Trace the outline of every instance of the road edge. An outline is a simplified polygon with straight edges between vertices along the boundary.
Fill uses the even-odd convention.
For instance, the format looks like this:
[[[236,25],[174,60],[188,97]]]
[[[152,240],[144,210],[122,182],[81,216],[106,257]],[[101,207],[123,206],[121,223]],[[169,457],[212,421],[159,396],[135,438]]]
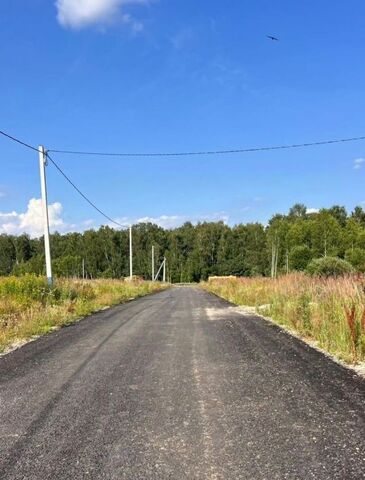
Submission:
[[[270,317],[267,317],[261,314],[257,313],[256,308],[251,306],[238,305],[211,291],[201,288],[206,292],[225,302],[239,314],[245,317],[254,316],[261,319],[277,328],[281,331],[290,336],[297,339],[298,341],[322,354],[329,359],[338,365],[353,373],[363,381],[365,381],[365,362],[361,362],[358,364],[350,364],[345,362],[333,354],[318,346],[315,341],[302,336],[297,332],[295,330],[280,324]]]
[[[112,305],[102,307],[93,311],[88,314],[84,316],[78,317],[72,319],[67,323],[60,325],[52,327],[51,331],[45,332],[44,334],[36,335],[26,339],[21,339],[17,341],[6,347],[4,351],[0,353],[0,360],[4,357],[27,345],[47,336],[49,336],[61,330],[77,324],[82,321],[86,320],[96,314],[106,311],[110,311],[122,305],[144,298],[158,294],[167,290],[171,288],[171,286],[166,286],[168,287],[153,291],[146,294],[135,297],[132,297]]]

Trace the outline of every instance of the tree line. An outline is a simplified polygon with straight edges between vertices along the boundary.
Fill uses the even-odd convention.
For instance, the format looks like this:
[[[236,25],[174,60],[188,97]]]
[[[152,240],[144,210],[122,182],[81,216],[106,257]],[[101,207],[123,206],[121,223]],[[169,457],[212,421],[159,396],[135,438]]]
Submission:
[[[199,281],[213,275],[262,276],[272,276],[296,270],[305,270],[311,260],[328,256],[346,259],[358,272],[365,272],[365,212],[362,207],[357,207],[349,214],[343,206],[335,206],[309,214],[305,205],[295,204],[286,215],[275,214],[266,225],[259,223],[238,224],[232,227],[220,222],[206,222],[195,225],[189,222],[178,228],[167,230],[150,223],[142,223],[133,227],[133,252],[134,274],[146,279],[151,278],[151,248],[155,246],[155,263],[157,267],[166,255],[167,261],[167,279],[173,282],[186,282]],[[54,276],[98,278],[121,278],[129,275],[129,242],[128,231],[122,231],[104,226],[96,230],[88,230],[82,233],[51,234],[51,246]],[[33,239],[25,234],[17,236],[2,234],[0,238],[0,275],[32,273],[45,274],[43,238]]]

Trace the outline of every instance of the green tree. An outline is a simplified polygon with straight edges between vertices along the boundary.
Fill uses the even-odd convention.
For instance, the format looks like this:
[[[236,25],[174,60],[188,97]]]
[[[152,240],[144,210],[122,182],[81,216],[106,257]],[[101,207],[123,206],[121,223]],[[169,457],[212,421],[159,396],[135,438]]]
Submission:
[[[365,213],[361,207],[356,207],[349,218],[344,207],[337,205],[314,214],[308,214],[304,204],[294,204],[287,215],[277,214],[270,219],[267,226],[257,223],[241,224],[231,227],[221,222],[206,222],[195,225],[189,222],[176,229],[164,229],[151,223],[139,224],[133,227],[133,251],[134,273],[146,279],[151,278],[151,249],[154,244],[156,270],[166,255],[168,278],[175,282],[198,281],[212,275],[232,275],[246,276],[278,274],[293,270],[303,270],[312,258],[330,256],[345,257],[359,271],[363,271],[363,253],[365,249]],[[88,230],[82,233],[51,234],[51,246],[54,274],[60,276],[80,276],[84,261],[87,278],[110,277],[118,278],[129,276],[129,230],[119,230],[104,226],[96,230]],[[26,272],[44,274],[44,248],[43,237],[34,239],[25,235],[17,236],[2,234],[0,238],[0,275],[19,274]]]
[[[349,262],[357,271],[361,272],[365,272],[365,250],[361,248],[357,247],[349,249],[345,253],[345,260]]]
[[[0,275],[8,275],[11,273],[13,266],[16,261],[16,250],[14,242],[12,237],[1,233],[0,238]]]
[[[365,227],[365,212],[362,207],[358,206],[356,206],[354,210],[351,214],[351,218],[352,218],[358,222],[362,227]]]
[[[290,208],[288,216],[291,219],[299,219],[297,218],[305,219],[307,216],[307,207],[303,204],[297,203]]]
[[[346,207],[336,205],[326,210],[324,211],[326,211],[336,219],[338,223],[341,227],[345,227],[347,219],[347,212],[345,208]]]
[[[304,271],[307,267],[313,256],[310,248],[306,245],[295,245],[291,250],[289,256],[289,265],[292,270]]]
[[[341,251],[341,228],[337,220],[326,210],[321,210],[311,222],[311,236],[313,252],[315,256],[337,256]]]

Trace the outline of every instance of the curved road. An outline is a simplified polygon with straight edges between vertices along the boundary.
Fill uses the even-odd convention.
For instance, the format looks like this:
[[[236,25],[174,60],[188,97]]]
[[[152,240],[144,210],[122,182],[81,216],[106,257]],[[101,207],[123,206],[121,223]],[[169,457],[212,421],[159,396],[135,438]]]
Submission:
[[[365,381],[258,317],[244,317],[227,303],[197,288],[188,287],[171,289],[94,315],[74,325],[37,340],[0,359],[0,476],[1,480],[156,479],[236,479],[259,480],[288,479],[345,480],[365,478]]]

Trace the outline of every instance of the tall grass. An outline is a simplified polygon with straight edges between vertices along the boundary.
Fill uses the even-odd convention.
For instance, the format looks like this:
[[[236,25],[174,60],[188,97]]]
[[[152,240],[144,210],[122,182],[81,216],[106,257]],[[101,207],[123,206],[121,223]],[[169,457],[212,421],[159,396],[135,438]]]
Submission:
[[[365,360],[365,282],[363,277],[352,276],[337,278],[315,278],[297,273],[280,277],[275,280],[267,278],[220,278],[203,284],[204,288],[238,305],[254,306],[259,313],[269,316],[278,323],[294,330],[302,336],[316,341],[317,345],[344,360],[351,363]]]
[[[5,350],[8,346],[20,340],[28,339],[36,335],[40,335],[48,332],[55,328],[69,323],[80,317],[84,316],[103,307],[113,305],[165,288],[163,284],[136,280],[132,282],[125,282],[121,280],[89,280],[85,281],[68,279],[58,279],[53,288],[48,287],[47,282],[42,278],[31,275],[26,275],[22,277],[0,277],[0,352]]]

